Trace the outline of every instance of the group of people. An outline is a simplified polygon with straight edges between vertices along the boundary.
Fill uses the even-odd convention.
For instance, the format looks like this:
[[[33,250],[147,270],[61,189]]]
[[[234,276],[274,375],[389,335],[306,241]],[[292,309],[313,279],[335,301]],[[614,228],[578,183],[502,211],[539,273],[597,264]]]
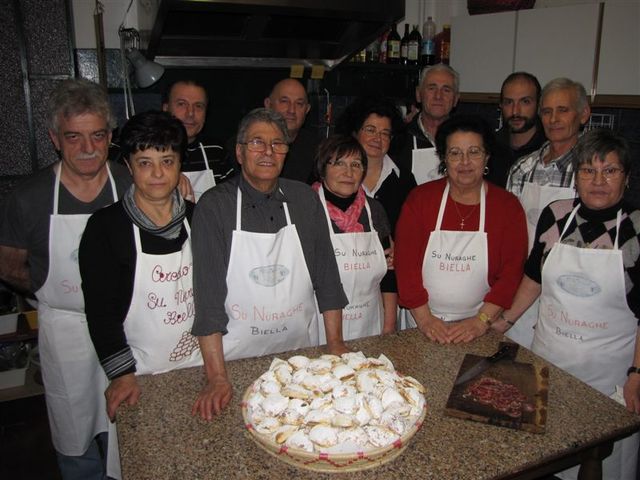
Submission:
[[[204,86],[186,79],[169,86],[159,111],[142,112],[125,123],[116,142],[120,161],[108,160],[114,122],[105,92],[97,85],[83,79],[62,81],[50,97],[48,129],[61,160],[37,173],[3,201],[0,223],[0,278],[20,291],[32,293],[38,301],[40,354],[53,442],[64,479],[120,477],[114,419],[120,404],[135,404],[142,393],[135,376],[203,365],[205,381],[191,412],[207,420],[221,413],[233,395],[224,362],[323,344],[334,355],[348,351],[348,340],[416,326],[429,341],[443,344],[469,342],[495,328],[609,396],[620,386],[628,409],[640,414],[640,246],[640,212],[623,200],[632,164],[627,141],[609,130],[581,131],[591,113],[582,85],[560,77],[542,87],[532,74],[517,71],[504,81],[499,99],[504,125],[497,135],[480,115],[451,115],[459,99],[459,75],[448,65],[436,65],[423,70],[415,96],[422,110],[406,125],[394,103],[382,98],[359,98],[348,106],[336,124],[335,133],[321,142],[303,126],[310,107],[304,86],[294,78],[277,82],[263,104],[242,118],[235,137],[222,148],[203,139],[208,99]],[[606,478],[633,478],[638,447],[638,436],[618,443],[605,465]]]

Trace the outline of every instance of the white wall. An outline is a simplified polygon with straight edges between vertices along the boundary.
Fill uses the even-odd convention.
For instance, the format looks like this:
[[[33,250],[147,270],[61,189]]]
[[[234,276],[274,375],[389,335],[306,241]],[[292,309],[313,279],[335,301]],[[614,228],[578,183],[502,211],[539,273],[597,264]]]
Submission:
[[[72,6],[74,22],[75,46],[80,49],[96,49],[94,22],[95,0],[72,0]],[[124,19],[130,0],[101,0],[104,7],[103,16],[103,28],[106,48],[119,48],[118,28]],[[124,27],[133,27],[141,30],[138,13],[153,7],[154,0],[134,0],[125,22]]]
[[[457,16],[468,15],[466,0],[405,0],[405,19],[400,23],[408,23],[411,25],[418,24],[422,34],[422,26],[428,16],[432,16],[437,26],[437,32],[441,31],[444,24],[450,24],[452,17]],[[402,36],[402,29],[398,27],[399,32]]]

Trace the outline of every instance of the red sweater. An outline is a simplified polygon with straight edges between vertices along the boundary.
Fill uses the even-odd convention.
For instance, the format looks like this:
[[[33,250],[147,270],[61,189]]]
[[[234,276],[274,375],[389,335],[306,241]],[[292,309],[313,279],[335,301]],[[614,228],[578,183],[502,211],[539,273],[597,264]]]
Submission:
[[[506,309],[510,307],[523,274],[523,266],[526,259],[528,244],[525,214],[516,196],[493,184],[485,181],[486,201],[485,229],[487,233],[488,255],[488,281],[490,288],[483,301],[498,305]],[[405,202],[396,228],[394,261],[398,284],[400,304],[408,308],[416,308],[428,302],[428,293],[422,283],[422,264],[430,233],[435,229],[440,203],[446,184],[446,179],[440,179],[419,186],[413,189]],[[459,231],[461,216],[465,218],[464,231],[478,230],[480,207],[454,203],[450,196],[447,201],[441,229]],[[451,291],[451,295],[464,295],[464,292]]]

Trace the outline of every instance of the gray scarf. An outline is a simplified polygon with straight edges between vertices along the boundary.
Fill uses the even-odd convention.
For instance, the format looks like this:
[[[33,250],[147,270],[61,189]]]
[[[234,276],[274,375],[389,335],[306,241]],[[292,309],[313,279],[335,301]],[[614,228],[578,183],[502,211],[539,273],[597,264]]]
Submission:
[[[176,239],[179,236],[186,213],[186,203],[176,189],[173,193],[172,212],[172,220],[166,225],[160,228],[152,222],[143,211],[139,209],[135,202],[134,198],[135,184],[132,184],[123,197],[123,206],[127,214],[134,224],[143,230],[151,234],[159,236],[168,240]]]

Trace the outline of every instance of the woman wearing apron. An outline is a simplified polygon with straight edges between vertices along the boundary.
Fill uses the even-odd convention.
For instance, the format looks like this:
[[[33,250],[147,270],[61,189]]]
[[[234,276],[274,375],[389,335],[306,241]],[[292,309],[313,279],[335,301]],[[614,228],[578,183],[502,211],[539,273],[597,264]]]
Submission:
[[[403,122],[395,105],[383,99],[364,97],[356,100],[348,107],[338,121],[336,131],[344,135],[351,135],[355,137],[366,152],[368,164],[362,187],[368,196],[377,200],[383,206],[393,232],[405,200],[410,191],[417,185],[413,173],[398,166],[388,154],[396,133],[403,129]],[[397,286],[395,273],[392,269],[381,283],[385,315],[391,315],[395,309],[397,318]]]
[[[526,229],[524,213],[516,197],[500,188],[483,180],[486,164],[495,147],[495,140],[488,124],[478,116],[460,116],[451,118],[442,124],[437,133],[436,142],[444,178],[417,187],[409,196],[404,206],[396,231],[395,262],[401,304],[409,308],[418,328],[431,340],[441,343],[468,342],[484,334],[503,309],[509,307],[522,273],[522,268],[526,255]]]
[[[390,232],[387,218],[382,206],[373,199],[367,198],[361,185],[367,169],[367,156],[357,140],[350,136],[333,136],[323,142],[318,149],[316,171],[322,183],[316,183],[312,186],[318,193],[325,211],[342,284],[350,303],[342,310],[342,323],[343,339],[348,340],[395,331],[395,314],[386,316],[383,308],[380,283],[392,264],[392,249],[383,250],[381,240],[390,246]],[[320,322],[319,329],[321,345],[326,343],[324,327]]]
[[[183,200],[177,189],[180,173],[180,160],[186,146],[186,136],[182,124],[166,112],[147,112],[134,117],[124,126],[121,136],[121,147],[131,171],[134,183],[121,201],[94,214],[87,224],[80,247],[79,256],[89,331],[101,364],[110,382],[105,392],[107,413],[113,421],[116,417],[116,410],[121,403],[135,404],[141,394],[135,375],[154,374],[176,369],[202,365],[197,339],[190,334],[194,312],[192,288],[192,260],[189,221],[195,205]],[[108,471],[110,477],[120,478],[116,428],[112,422],[109,432]]]
[[[624,189],[628,183],[631,164],[628,145],[623,138],[607,130],[593,130],[582,136],[576,146],[575,183],[579,199],[558,200],[544,209],[538,224],[536,241],[525,266],[525,274],[511,309],[502,313],[506,322],[513,323],[528,306],[540,296],[540,310],[532,347],[533,351],[609,397],[621,389],[627,410],[640,414],[640,344],[638,340],[638,324],[640,317],[640,256],[637,245],[640,238],[640,212],[623,200]],[[615,443],[613,453],[603,461],[603,479],[635,479],[638,448],[638,434]],[[577,467],[558,474],[565,479],[577,478]]]

